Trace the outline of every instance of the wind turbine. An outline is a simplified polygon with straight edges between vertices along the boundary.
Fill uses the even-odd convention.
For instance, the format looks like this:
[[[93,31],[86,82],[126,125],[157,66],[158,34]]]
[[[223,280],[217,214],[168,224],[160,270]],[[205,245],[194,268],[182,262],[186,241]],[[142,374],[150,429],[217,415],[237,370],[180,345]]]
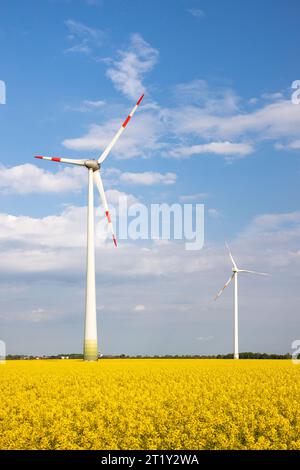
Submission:
[[[85,322],[84,341],[84,360],[89,361],[96,361],[98,358],[98,347],[97,329],[96,306],[95,273],[95,257],[94,234],[94,192],[93,181],[97,187],[105,212],[109,228],[111,232],[114,245],[117,246],[117,241],[115,236],[108,206],[100,172],[102,164],[124,131],[127,125],[140,104],[144,96],[144,93],[139,99],[111,141],[104,150],[98,159],[74,159],[39,156],[35,156],[35,158],[57,162],[82,166],[88,168],[88,204],[87,227],[87,264],[86,287]]]
[[[238,330],[238,273],[249,273],[254,274],[263,275],[265,276],[269,274],[265,273],[249,270],[241,269],[238,268],[227,243],[226,242],[226,246],[228,250],[232,265],[232,274],[231,276],[222,288],[218,293],[215,298],[216,301],[221,295],[225,289],[230,283],[234,279],[234,338],[233,342],[234,350],[234,359],[239,359],[239,353]]]

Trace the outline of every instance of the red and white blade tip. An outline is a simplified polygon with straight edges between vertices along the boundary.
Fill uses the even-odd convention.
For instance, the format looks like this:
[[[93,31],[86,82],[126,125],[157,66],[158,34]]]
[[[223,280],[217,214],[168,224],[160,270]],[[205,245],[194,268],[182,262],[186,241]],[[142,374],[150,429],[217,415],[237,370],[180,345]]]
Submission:
[[[136,104],[139,105],[144,97],[144,94],[142,94],[138,100]]]
[[[112,224],[110,214],[111,213],[107,210],[106,212],[105,210],[105,214],[107,218],[108,224],[110,225],[112,233],[112,238],[115,246],[117,247],[117,241],[115,235],[112,230],[113,230],[112,228]]]
[[[105,214],[107,218],[109,224],[110,222],[111,224],[111,220],[109,211],[105,211]]]
[[[55,157],[50,158],[50,157],[39,156],[35,156],[34,158],[41,159],[45,159],[57,162],[60,162],[61,160],[61,158]]]
[[[129,114],[123,123],[122,126],[124,128],[125,128],[130,120],[131,118],[131,117]]]

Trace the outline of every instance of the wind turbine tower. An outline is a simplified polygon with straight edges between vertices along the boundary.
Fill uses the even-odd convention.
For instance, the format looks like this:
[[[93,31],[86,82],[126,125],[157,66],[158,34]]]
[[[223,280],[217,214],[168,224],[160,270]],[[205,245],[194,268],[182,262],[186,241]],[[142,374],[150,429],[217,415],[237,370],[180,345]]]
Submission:
[[[241,273],[248,273],[261,275],[265,276],[269,274],[248,270],[238,268],[236,263],[233,257],[229,247],[226,242],[226,246],[228,250],[232,265],[232,274],[228,280],[222,288],[218,293],[215,298],[216,301],[221,295],[225,289],[230,283],[234,279],[234,298],[233,321],[233,351],[234,359],[239,359],[239,340],[238,336],[239,332],[238,319],[239,321],[238,310],[238,275]]]
[[[35,158],[57,162],[82,166],[88,168],[88,203],[87,226],[87,263],[86,286],[85,320],[84,339],[84,360],[89,361],[96,361],[98,358],[98,342],[97,327],[96,304],[95,269],[95,253],[94,230],[94,183],[98,189],[112,237],[115,246],[117,246],[117,242],[113,227],[101,176],[100,172],[102,164],[124,131],[127,125],[143,99],[144,95],[142,95],[113,138],[104,150],[98,159],[73,159],[53,157],[37,156]]]

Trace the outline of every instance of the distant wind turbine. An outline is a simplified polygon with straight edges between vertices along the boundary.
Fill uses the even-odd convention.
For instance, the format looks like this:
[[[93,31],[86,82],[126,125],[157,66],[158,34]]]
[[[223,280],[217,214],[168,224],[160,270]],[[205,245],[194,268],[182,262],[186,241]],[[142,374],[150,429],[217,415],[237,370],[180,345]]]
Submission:
[[[115,246],[117,246],[117,241],[115,236],[100,172],[100,167],[125,129],[127,125],[143,99],[144,95],[142,95],[113,138],[104,150],[98,160],[94,159],[74,159],[39,156],[35,156],[35,158],[76,165],[83,166],[88,169],[88,200],[87,233],[87,265],[86,288],[85,326],[84,339],[84,360],[89,361],[96,361],[98,358],[98,342],[97,329],[96,306],[95,273],[95,256],[94,233],[94,191],[93,182],[97,186],[101,199]]]
[[[239,353],[238,330],[238,273],[248,273],[262,275],[267,276],[267,273],[258,272],[249,270],[241,269],[238,268],[227,243],[226,242],[226,247],[227,247],[232,264],[232,270],[233,274],[231,276],[216,296],[215,299],[216,301],[220,297],[223,292],[234,278],[234,341],[233,339],[234,345],[234,359],[239,359]]]

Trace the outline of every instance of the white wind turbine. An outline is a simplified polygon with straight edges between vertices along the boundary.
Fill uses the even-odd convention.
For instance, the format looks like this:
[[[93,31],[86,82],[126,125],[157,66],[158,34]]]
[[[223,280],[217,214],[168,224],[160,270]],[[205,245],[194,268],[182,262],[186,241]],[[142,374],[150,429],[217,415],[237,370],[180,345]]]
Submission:
[[[93,181],[98,188],[107,219],[109,228],[111,232],[114,244],[117,246],[117,241],[114,232],[102,181],[100,170],[102,164],[125,129],[127,125],[143,99],[144,95],[142,95],[111,141],[100,156],[98,160],[94,159],[74,159],[51,157],[37,156],[34,158],[82,166],[88,168],[88,205],[87,228],[87,265],[86,288],[85,323],[84,342],[84,360],[91,361],[96,361],[98,358],[98,344],[97,329],[96,306],[95,273],[95,257],[94,234],[94,192]]]
[[[234,326],[233,330],[234,336],[233,340],[234,352],[234,359],[239,359],[239,353],[238,330],[238,273],[248,273],[261,275],[265,276],[269,274],[253,271],[251,270],[239,269],[233,257],[229,247],[226,242],[226,247],[227,247],[232,264],[232,272],[233,272],[231,276],[222,288],[218,293],[215,298],[216,301],[221,295],[225,289],[230,283],[234,279]]]

